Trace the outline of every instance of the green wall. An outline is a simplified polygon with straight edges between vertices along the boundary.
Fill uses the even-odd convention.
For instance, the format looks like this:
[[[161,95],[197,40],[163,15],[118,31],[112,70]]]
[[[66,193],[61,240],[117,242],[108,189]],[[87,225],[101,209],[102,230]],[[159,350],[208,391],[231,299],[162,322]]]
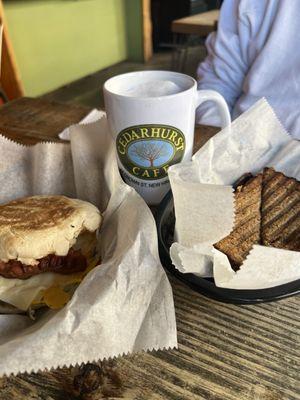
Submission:
[[[143,52],[143,43],[142,20],[142,0],[125,0],[125,6],[127,33],[127,44],[128,58],[133,61],[141,61],[143,58],[142,50]]]
[[[11,38],[26,95],[31,96],[37,96],[94,72],[126,59],[129,55],[136,59],[141,59],[142,49],[140,39],[129,40],[129,36],[134,37],[141,32],[141,15],[135,6],[133,14],[128,9],[136,2],[139,7],[140,0],[5,0],[4,4],[9,33]],[[135,15],[135,30],[132,24],[132,16]]]

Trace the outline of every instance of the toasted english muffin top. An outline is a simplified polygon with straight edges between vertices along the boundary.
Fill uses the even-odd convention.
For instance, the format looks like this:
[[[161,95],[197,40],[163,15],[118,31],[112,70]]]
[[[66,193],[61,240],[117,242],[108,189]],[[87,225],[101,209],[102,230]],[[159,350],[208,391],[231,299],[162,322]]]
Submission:
[[[7,262],[8,260],[15,259],[20,261],[25,264],[35,264],[37,260],[50,254],[54,254],[64,256],[74,244],[80,233],[85,230],[92,232],[99,228],[102,218],[100,212],[95,206],[88,202],[77,199],[71,199],[64,196],[33,196],[15,200],[0,206],[0,260]]]

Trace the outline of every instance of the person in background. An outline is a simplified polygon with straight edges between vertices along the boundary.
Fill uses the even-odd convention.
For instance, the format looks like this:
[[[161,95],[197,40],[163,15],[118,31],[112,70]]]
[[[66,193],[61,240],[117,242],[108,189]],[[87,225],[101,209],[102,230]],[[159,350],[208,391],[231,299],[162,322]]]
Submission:
[[[283,125],[295,138],[300,139],[300,0],[224,0],[220,13],[217,32],[210,34],[206,42],[208,54],[205,60],[198,66],[198,89],[213,89],[223,95],[229,107],[233,120],[264,96],[272,107]],[[220,120],[213,104],[208,102],[197,108],[197,123],[216,126],[220,126]]]

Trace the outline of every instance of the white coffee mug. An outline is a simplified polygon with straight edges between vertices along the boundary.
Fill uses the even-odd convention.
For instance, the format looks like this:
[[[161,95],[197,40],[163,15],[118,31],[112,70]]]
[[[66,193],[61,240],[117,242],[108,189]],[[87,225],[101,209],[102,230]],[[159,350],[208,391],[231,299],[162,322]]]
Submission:
[[[149,205],[155,205],[159,203],[170,188],[167,172],[169,166],[179,162],[190,160],[192,155],[194,136],[196,108],[205,101],[212,101],[216,103],[221,117],[223,128],[231,123],[230,114],[224,98],[217,92],[210,90],[197,90],[197,82],[190,76],[176,72],[160,71],[138,71],[115,76],[104,83],[105,106],[111,131],[115,138],[119,165],[123,178],[129,185],[133,186]]]

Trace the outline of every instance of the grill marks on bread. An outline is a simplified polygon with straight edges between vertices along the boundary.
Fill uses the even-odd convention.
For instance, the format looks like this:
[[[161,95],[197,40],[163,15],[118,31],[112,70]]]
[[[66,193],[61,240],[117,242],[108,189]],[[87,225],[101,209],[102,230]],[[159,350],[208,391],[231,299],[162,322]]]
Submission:
[[[262,220],[261,233],[263,245],[297,251],[300,251],[300,184],[296,179],[287,177],[283,174],[267,167],[264,172],[262,196],[262,209],[261,207]]]
[[[27,265],[36,265],[39,260],[51,254],[62,256],[66,256],[71,247],[75,244],[78,237],[85,230],[92,232],[97,231],[102,219],[99,211],[93,204],[77,199],[73,199],[62,196],[40,195],[19,199],[0,205],[0,261],[7,262],[10,260],[15,260]]]
[[[265,168],[263,173],[249,179],[238,186],[235,192],[235,207],[236,213],[234,227],[231,233],[213,246],[227,255],[234,269],[238,269],[249,253],[254,244],[258,244],[296,251],[300,251],[300,182],[293,178],[289,178],[271,168]]]
[[[254,244],[260,242],[260,232],[261,216],[260,212],[261,200],[262,174],[259,175],[248,180],[245,184],[238,186],[235,192],[235,222],[233,230],[229,235],[213,246],[227,255],[234,269],[238,269],[250,251]]]
[[[64,221],[75,213],[75,208],[71,206],[68,198],[61,196],[32,196],[34,197],[22,198],[0,206],[0,223],[1,227],[7,226],[11,229],[17,228],[18,230],[47,229],[58,225],[62,221]]]

